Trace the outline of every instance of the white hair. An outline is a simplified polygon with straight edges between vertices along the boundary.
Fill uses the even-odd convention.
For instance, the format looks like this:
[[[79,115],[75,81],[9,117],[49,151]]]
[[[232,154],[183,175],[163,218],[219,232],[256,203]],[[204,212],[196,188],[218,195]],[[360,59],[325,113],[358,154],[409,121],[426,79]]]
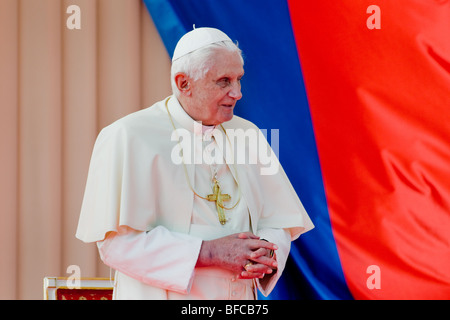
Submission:
[[[226,49],[232,52],[237,52],[241,59],[242,63],[244,63],[242,52],[237,45],[231,41],[223,41],[214,43],[187,54],[179,58],[172,62],[171,71],[171,79],[172,93],[177,97],[179,97],[180,91],[179,91],[175,82],[175,75],[179,73],[184,73],[195,81],[204,77],[211,67],[211,55],[218,49]]]

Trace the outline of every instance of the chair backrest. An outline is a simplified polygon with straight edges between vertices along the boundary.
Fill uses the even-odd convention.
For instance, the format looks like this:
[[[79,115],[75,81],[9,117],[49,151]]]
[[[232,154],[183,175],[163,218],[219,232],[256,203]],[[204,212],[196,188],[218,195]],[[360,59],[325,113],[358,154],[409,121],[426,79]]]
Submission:
[[[74,280],[68,277],[44,277],[44,300],[112,300],[114,279],[106,278],[82,278]]]

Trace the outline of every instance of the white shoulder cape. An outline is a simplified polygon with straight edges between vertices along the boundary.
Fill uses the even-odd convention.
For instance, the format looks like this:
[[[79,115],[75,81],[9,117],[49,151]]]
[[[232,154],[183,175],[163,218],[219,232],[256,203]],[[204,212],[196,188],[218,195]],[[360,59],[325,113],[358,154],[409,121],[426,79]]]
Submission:
[[[189,233],[194,196],[187,183],[183,165],[174,164],[171,158],[171,154],[178,142],[171,140],[173,129],[163,100],[146,109],[140,110],[125,117],[104,128],[99,134],[95,144],[90,164],[86,187],[76,237],[85,242],[93,242],[103,240],[109,231],[118,231],[119,226],[127,226],[139,231],[147,231],[157,226],[161,225],[174,232]],[[248,206],[253,232],[266,228],[282,228],[289,229],[292,240],[314,227],[304,208],[281,166],[275,175],[261,175],[262,164],[236,164],[242,192]],[[257,129],[254,124],[235,115],[232,120],[223,124],[224,129]],[[192,185],[195,165],[187,165],[188,173]]]

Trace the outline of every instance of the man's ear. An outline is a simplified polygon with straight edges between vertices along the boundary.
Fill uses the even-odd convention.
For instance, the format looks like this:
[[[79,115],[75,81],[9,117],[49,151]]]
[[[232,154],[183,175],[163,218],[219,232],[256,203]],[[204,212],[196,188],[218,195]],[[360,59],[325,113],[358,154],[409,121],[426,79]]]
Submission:
[[[175,83],[178,89],[183,95],[190,96],[191,94],[190,79],[186,74],[182,73],[179,73],[175,75]]]

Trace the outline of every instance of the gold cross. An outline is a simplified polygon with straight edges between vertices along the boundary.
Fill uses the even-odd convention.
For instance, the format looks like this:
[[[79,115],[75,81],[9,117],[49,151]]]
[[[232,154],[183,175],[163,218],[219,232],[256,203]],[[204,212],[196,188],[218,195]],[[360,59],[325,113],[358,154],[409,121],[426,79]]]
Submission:
[[[226,218],[224,212],[224,208],[223,201],[229,201],[231,198],[231,196],[227,194],[222,194],[220,188],[218,181],[214,178],[213,194],[209,194],[206,199],[209,201],[215,201],[220,223],[223,225],[226,223]]]

